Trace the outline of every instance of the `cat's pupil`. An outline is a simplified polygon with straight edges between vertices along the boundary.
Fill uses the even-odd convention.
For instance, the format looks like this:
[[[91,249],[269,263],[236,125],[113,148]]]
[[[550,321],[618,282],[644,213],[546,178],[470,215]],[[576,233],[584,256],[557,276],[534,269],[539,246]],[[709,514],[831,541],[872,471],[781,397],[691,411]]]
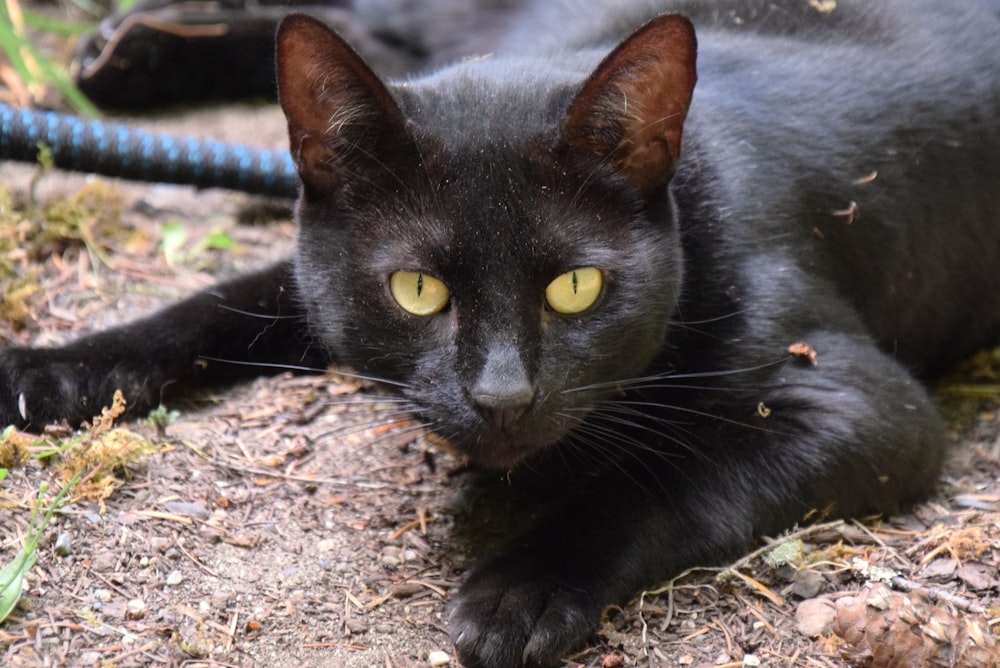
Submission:
[[[578,293],[578,280],[577,273],[574,271],[572,274],[572,285],[573,293],[576,294]]]
[[[422,274],[418,273],[417,278],[417,296],[420,297],[422,293],[424,280]]]

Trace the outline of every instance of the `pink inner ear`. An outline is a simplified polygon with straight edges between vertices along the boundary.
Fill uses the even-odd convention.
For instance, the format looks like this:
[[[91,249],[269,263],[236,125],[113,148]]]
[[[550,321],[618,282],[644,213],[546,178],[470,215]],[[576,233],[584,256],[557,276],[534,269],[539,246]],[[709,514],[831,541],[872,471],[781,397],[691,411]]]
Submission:
[[[568,111],[564,127],[564,137],[572,146],[612,159],[619,170],[643,192],[649,192],[668,183],[680,154],[682,131],[696,80],[696,42],[693,27],[686,18],[676,15],[666,15],[652,21],[628,38],[601,63],[585,84]]]

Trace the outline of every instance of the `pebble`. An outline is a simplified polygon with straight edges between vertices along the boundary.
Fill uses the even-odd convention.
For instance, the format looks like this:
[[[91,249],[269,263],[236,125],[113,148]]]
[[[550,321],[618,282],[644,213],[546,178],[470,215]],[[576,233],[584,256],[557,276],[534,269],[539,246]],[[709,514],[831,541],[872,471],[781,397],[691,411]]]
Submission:
[[[167,586],[175,586],[180,584],[183,580],[183,574],[177,570],[173,570],[167,575],[166,582]]]
[[[805,570],[799,572],[793,576],[792,593],[803,599],[810,599],[819,595],[825,588],[827,584],[826,578],[821,574],[814,571]]]
[[[451,658],[445,651],[431,651],[428,655],[428,665],[434,667],[446,666],[451,662]]]
[[[65,557],[72,553],[73,539],[71,534],[67,532],[63,532],[58,535],[54,545],[54,550],[57,555]]]
[[[388,566],[398,566],[402,561],[400,547],[388,545],[383,548],[382,552],[381,563]]]
[[[145,617],[147,610],[145,602],[140,599],[131,599],[126,605],[126,619],[131,619],[133,620]]]
[[[173,542],[171,538],[160,536],[153,536],[149,542],[150,548],[158,552],[163,552],[171,546]]]
[[[110,590],[101,588],[94,591],[94,598],[97,600],[105,603],[110,601],[112,596]]]
[[[174,514],[193,517],[198,519],[207,520],[210,515],[209,511],[204,505],[197,503],[181,501],[171,501],[163,504],[166,511]]]
[[[357,618],[353,618],[346,620],[345,625],[351,634],[365,634],[369,629],[369,625],[365,620]]]
[[[223,609],[230,603],[232,596],[229,592],[219,590],[212,593],[210,597],[212,606],[216,608]]]

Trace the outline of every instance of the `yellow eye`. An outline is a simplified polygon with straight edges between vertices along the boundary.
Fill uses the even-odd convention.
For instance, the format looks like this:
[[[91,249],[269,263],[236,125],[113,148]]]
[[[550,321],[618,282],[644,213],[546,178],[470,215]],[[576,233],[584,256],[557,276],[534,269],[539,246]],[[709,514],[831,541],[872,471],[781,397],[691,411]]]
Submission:
[[[558,313],[568,315],[581,313],[591,307],[597,300],[601,293],[603,284],[603,273],[597,268],[580,268],[562,274],[550,283],[546,289],[545,294],[548,305]]]
[[[450,295],[448,288],[440,280],[419,272],[400,271],[392,274],[389,280],[390,292],[398,304],[407,312],[419,316],[428,316],[439,312],[447,305]]]

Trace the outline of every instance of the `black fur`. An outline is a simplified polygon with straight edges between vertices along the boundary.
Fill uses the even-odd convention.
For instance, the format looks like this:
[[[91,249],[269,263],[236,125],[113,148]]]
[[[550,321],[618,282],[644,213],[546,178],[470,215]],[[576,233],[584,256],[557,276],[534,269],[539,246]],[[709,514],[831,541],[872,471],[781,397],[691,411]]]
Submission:
[[[304,189],[298,207],[300,238],[294,261],[186,301],[145,321],[49,351],[12,349],[0,353],[0,421],[39,427],[50,419],[86,417],[118,387],[145,409],[164,388],[232,380],[232,366],[198,358],[247,359],[311,365],[328,358],[385,381],[407,399],[415,414],[474,461],[504,470],[556,476],[567,492],[499,556],[477,567],[451,604],[451,632],[464,666],[551,666],[595,625],[603,608],[685,568],[734,556],[757,536],[776,533],[819,509],[841,515],[890,511],[932,489],[945,450],[944,429],[919,381],[1000,334],[1000,12],[993,2],[840,1],[829,15],[804,2],[675,3],[694,17],[698,30],[698,83],[688,111],[686,96],[694,79],[688,23],[675,17],[656,18],[612,51],[613,44],[670,4],[644,1],[606,17],[600,4],[562,1],[510,3],[504,30],[483,39],[492,57],[467,61],[386,87],[345,44],[305,17],[287,19],[278,35],[278,82]],[[607,285],[594,307],[576,317],[545,308],[544,287],[561,272],[588,266],[603,269]],[[391,298],[386,277],[399,270],[424,272],[450,287],[450,304],[434,316],[409,316]],[[798,341],[816,350],[816,364],[787,352]],[[261,321],[240,315],[246,311],[294,317]]]

